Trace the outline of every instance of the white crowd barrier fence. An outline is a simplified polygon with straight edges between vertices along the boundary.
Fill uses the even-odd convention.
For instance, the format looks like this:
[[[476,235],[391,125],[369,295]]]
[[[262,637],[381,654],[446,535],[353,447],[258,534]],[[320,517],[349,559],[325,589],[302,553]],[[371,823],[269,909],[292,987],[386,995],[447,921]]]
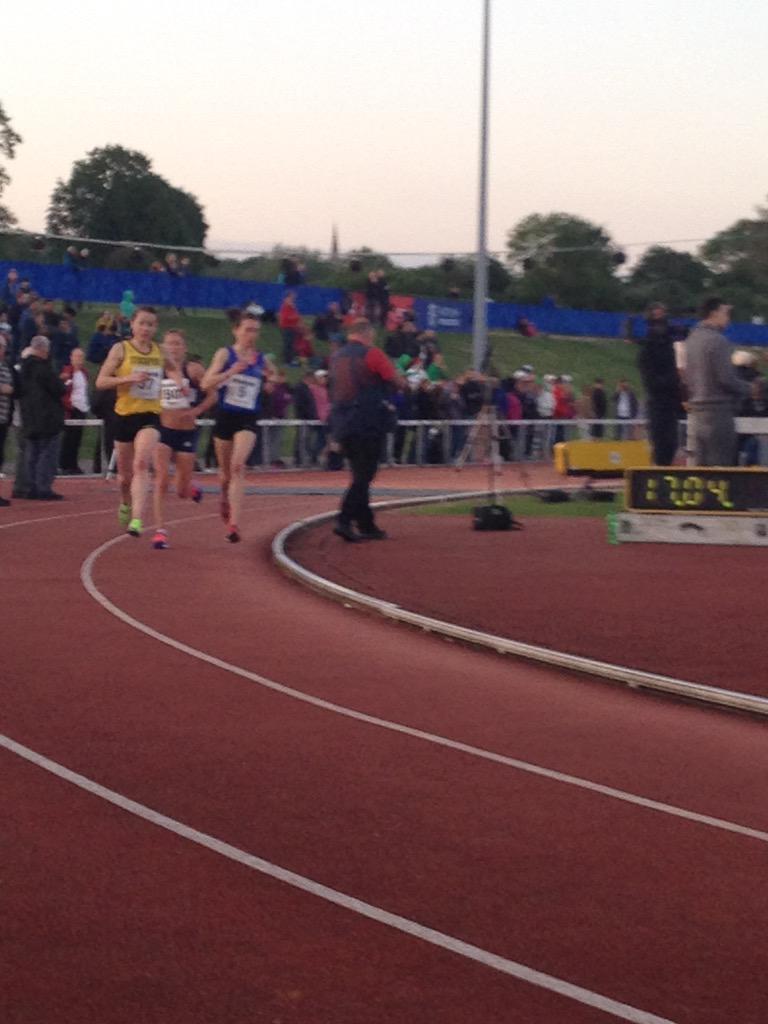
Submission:
[[[498,420],[501,455],[508,462],[548,462],[551,458],[553,444],[558,442],[578,439],[613,440],[641,439],[647,437],[647,420],[643,418],[630,419],[572,419]],[[477,439],[476,451],[471,450],[472,428],[478,426],[475,419],[407,420],[396,421],[386,436],[381,460],[387,465],[427,465],[450,464],[467,448],[467,463],[480,462],[486,457],[487,447],[481,433],[475,432]],[[298,467],[317,465],[330,440],[326,424],[321,421],[287,418],[259,420],[260,429],[252,460],[252,467],[268,468],[277,462]],[[768,466],[768,417],[740,417],[735,420],[738,433],[758,438],[759,464]],[[197,421],[202,431],[197,454],[202,468],[209,469],[215,466],[210,430],[215,421],[206,417]],[[100,465],[107,473],[109,465],[105,449],[104,421],[97,417],[84,420],[65,420],[66,426],[99,429]],[[680,420],[680,447],[686,448],[686,420]]]

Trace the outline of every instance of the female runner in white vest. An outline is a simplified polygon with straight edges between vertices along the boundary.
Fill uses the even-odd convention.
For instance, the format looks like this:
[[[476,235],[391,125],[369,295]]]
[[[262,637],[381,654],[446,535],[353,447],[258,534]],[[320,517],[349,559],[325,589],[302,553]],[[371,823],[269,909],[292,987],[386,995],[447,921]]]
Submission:
[[[160,439],[154,454],[155,476],[154,497],[155,531],[152,545],[157,549],[168,548],[167,532],[164,525],[165,499],[168,490],[171,461],[175,462],[175,490],[180,499],[189,498],[194,502],[199,502],[203,495],[202,490],[192,483],[199,431],[195,423],[217,400],[216,392],[205,394],[200,387],[205,368],[197,358],[188,358],[186,340],[182,330],[172,329],[165,333],[161,347],[165,356],[179,367],[182,375],[182,388],[178,387],[173,379],[165,377],[162,383],[160,423]]]

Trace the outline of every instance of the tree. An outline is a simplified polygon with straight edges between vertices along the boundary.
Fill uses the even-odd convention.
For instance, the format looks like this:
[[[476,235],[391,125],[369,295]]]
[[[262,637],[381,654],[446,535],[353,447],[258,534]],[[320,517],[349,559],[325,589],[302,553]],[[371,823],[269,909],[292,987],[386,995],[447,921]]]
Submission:
[[[14,159],[16,146],[22,142],[21,136],[12,128],[10,119],[0,102],[0,154],[8,159]],[[0,228],[6,228],[16,224],[16,219],[9,209],[0,203]],[[6,169],[0,165],[0,197],[10,181],[10,177]]]
[[[627,285],[629,303],[633,308],[642,309],[653,301],[663,302],[672,312],[681,312],[699,305],[712,275],[707,265],[688,252],[682,252],[663,246],[652,246],[647,250],[631,272]]]
[[[164,247],[185,246],[203,246],[208,228],[202,207],[194,195],[172,185],[152,170],[151,160],[142,153],[114,145],[91,150],[85,158],[75,163],[68,181],[58,180],[51,197],[47,218],[47,230],[52,233],[79,237],[156,242]]]
[[[557,212],[545,215],[532,214],[524,218],[507,235],[507,261],[515,278],[509,296],[521,302],[538,302],[548,297],[565,306],[578,309],[620,309],[623,301],[622,285],[615,272],[621,256],[610,237],[602,228],[583,219],[566,213]]]
[[[701,257],[714,273],[712,284],[713,288],[734,304],[736,317],[747,317],[758,313],[764,316],[768,315],[768,208],[758,207],[754,219],[741,219],[711,238],[701,249]]]

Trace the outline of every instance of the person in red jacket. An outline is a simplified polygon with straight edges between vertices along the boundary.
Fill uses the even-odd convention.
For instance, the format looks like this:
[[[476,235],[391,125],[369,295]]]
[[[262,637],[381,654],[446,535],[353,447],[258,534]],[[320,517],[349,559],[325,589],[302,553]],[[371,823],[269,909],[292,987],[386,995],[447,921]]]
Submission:
[[[554,400],[554,418],[560,420],[574,420],[576,412],[575,396],[571,376],[563,375],[558,378],[552,389]],[[555,444],[565,440],[565,430],[563,426],[557,426],[555,432]]]
[[[368,319],[358,318],[348,332],[348,341],[332,357],[330,367],[330,393],[332,401],[330,427],[333,438],[339,445],[350,466],[352,480],[342,500],[334,532],[346,541],[379,540],[386,538],[386,533],[376,525],[370,503],[370,486],[376,474],[391,413],[388,399],[397,379],[397,372],[385,354],[375,346],[375,329]]]
[[[293,344],[295,361],[299,362],[311,360],[315,354],[310,330],[300,321],[298,326],[295,330]]]
[[[278,325],[281,331],[283,340],[283,361],[285,365],[296,365],[295,350],[295,342],[303,321],[296,306],[296,293],[288,290],[278,313]]]

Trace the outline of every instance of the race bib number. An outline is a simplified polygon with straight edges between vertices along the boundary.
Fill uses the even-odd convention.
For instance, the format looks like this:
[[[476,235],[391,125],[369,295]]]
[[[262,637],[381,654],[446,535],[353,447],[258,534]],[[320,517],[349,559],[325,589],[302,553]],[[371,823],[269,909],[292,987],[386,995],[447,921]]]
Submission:
[[[173,379],[168,378],[164,378],[162,382],[161,399],[161,407],[165,410],[185,410],[191,407],[189,395],[182,390]],[[184,378],[184,387],[188,387],[189,382]]]
[[[252,412],[256,410],[261,384],[261,379],[241,374],[237,374],[228,381],[225,392],[225,401],[227,405],[246,411]]]
[[[149,367],[143,368],[139,367],[138,370],[146,374],[147,378],[141,383],[133,382],[130,388],[130,397],[147,401],[157,401],[160,397],[163,378],[163,372],[161,368],[155,367]]]

